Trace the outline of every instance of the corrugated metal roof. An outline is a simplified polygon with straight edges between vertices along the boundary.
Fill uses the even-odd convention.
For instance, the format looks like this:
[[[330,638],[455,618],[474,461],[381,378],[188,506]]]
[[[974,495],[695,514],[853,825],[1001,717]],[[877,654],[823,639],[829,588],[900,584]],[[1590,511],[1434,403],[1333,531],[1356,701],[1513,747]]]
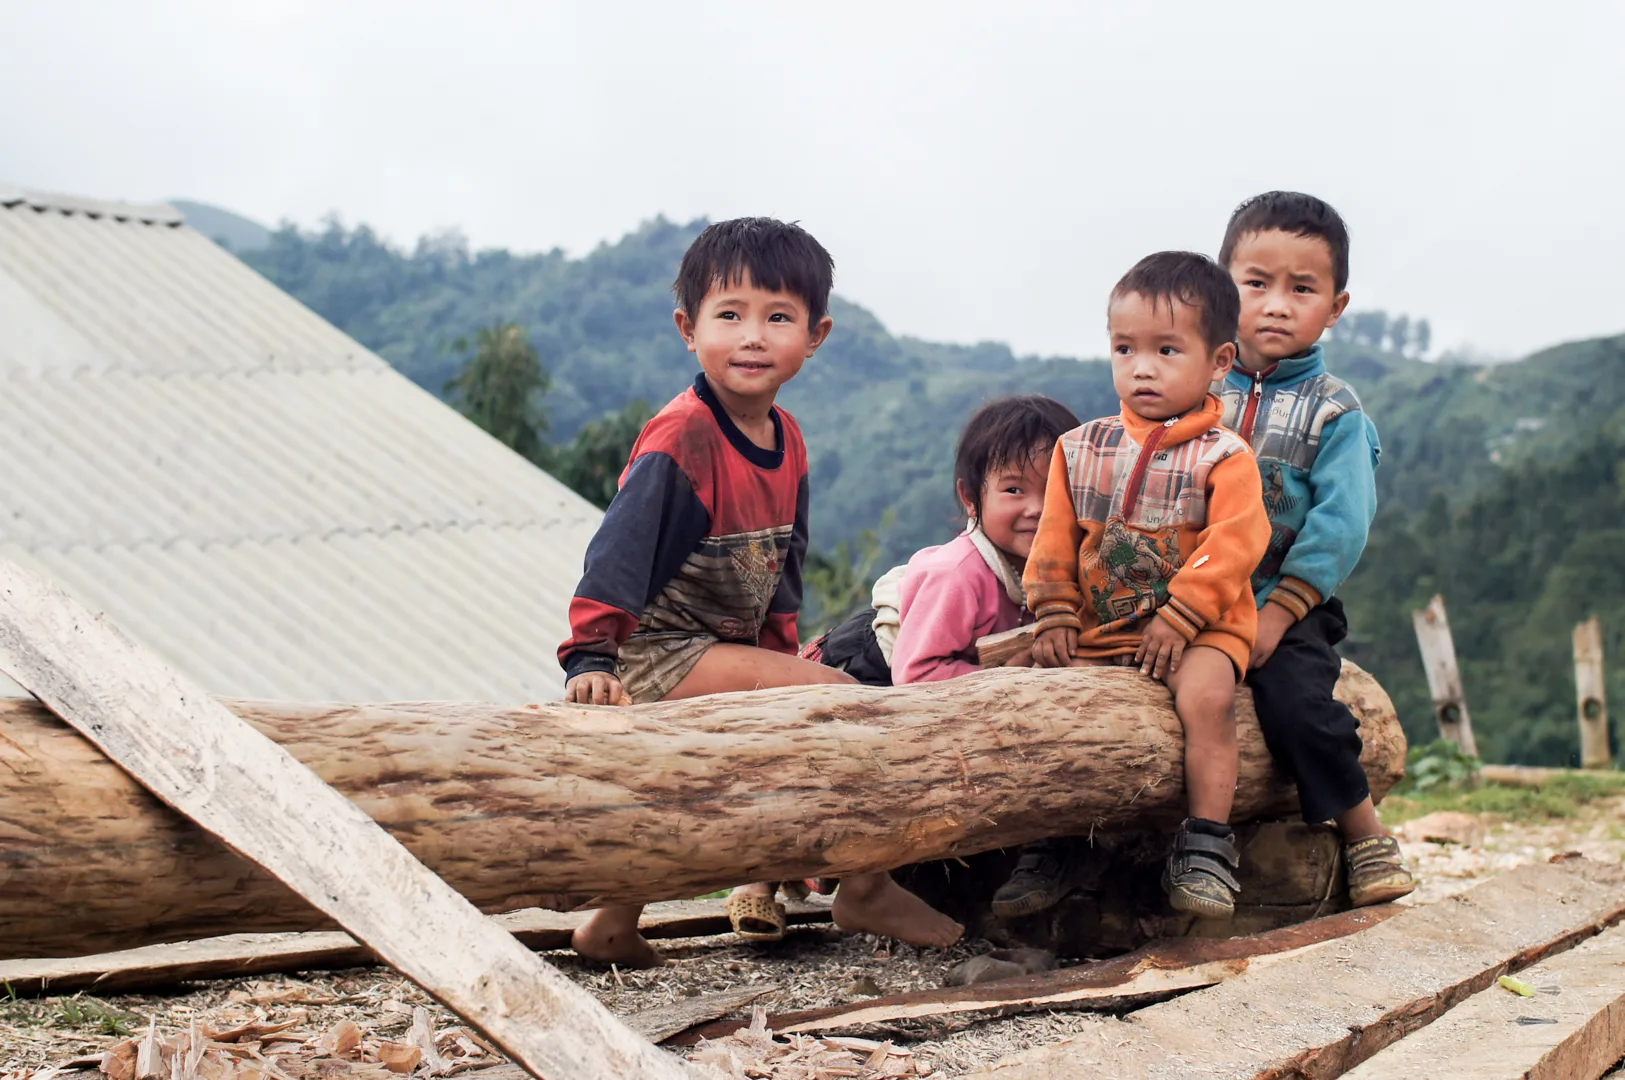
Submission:
[[[222,695],[306,700],[455,699],[524,702],[558,696],[563,679],[553,656],[598,510],[491,438],[200,234],[185,227],[173,209],[42,195],[0,185],[0,554],[44,572]]]

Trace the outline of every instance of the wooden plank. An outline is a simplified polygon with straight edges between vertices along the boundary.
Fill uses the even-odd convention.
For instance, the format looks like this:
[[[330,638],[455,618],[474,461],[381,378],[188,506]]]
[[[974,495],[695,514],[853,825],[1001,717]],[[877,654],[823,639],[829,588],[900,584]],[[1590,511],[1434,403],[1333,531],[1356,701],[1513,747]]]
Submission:
[[[705,994],[623,1017],[628,1026],[654,1043],[658,1044],[708,1021],[727,1015],[766,994],[781,989],[777,983],[760,983],[749,986]]]
[[[1256,968],[1215,986],[1133,1013],[1125,1021],[1101,1025],[1054,1045],[1010,1057],[974,1075],[1002,1080],[1058,1080],[1085,1075],[1109,1076],[1121,1080],[1178,1080],[1201,1077],[1320,1080],[1336,1077],[1495,982],[1502,973],[1521,970],[1578,944],[1625,917],[1625,870],[1580,859],[1517,868],[1464,893],[1405,910],[1385,923],[1330,946]]]
[[[1536,989],[1534,998],[1525,998],[1494,984],[1460,1004],[1426,1028],[1394,1044],[1345,1074],[1346,1080],[1596,1080],[1625,1056],[1625,929],[1615,928],[1520,973],[1518,978]]]
[[[1485,764],[1479,767],[1479,778],[1484,781],[1500,785],[1533,788],[1542,788],[1560,779],[1568,777],[1585,777],[1593,781],[1613,779],[1625,789],[1625,775],[1599,776],[1597,772],[1579,769],[1514,765]]]
[[[1006,1016],[1064,1004],[1074,1008],[1113,1009],[1150,1002],[1176,993],[1210,986],[1248,970],[1251,965],[1298,953],[1373,927],[1402,910],[1390,905],[1328,916],[1256,935],[1224,939],[1184,938],[1158,942],[1119,957],[1073,967],[968,986],[877,998],[860,1003],[769,1016],[767,1025],[778,1033],[827,1032],[889,1021],[981,1014]],[[704,1026],[683,1039],[720,1038],[746,1025],[747,1021],[730,1020]]]
[[[1603,645],[1600,621],[1595,615],[1574,627],[1572,638],[1575,672],[1582,769],[1608,769],[1612,763],[1606,702]]]
[[[286,884],[475,1027],[536,1076],[546,1078],[689,1077],[694,1071],[629,1030],[593,998],[493,924],[362,812],[289,754],[215,701],[208,693],[56,586],[0,560],[0,667],[169,805]]]
[[[1031,647],[1035,639],[1034,626],[1028,625],[979,638],[976,642],[978,662],[983,668],[994,668],[1003,666],[1016,654]]]
[[[188,980],[234,978],[286,972],[339,969],[377,963],[377,955],[342,932],[232,935],[72,958],[0,961],[0,985],[17,994],[61,993],[87,989],[103,994],[161,987]],[[648,906],[640,920],[640,933],[651,940],[719,935],[732,932],[723,899],[663,902]],[[587,913],[528,909],[490,917],[492,921],[534,951],[569,948],[572,931],[587,919]],[[783,900],[789,925],[826,923],[831,919],[828,900]]]
[[[1476,758],[1478,754],[1443,598],[1436,594],[1424,609],[1413,613],[1413,623],[1442,738],[1458,744],[1464,754]]]

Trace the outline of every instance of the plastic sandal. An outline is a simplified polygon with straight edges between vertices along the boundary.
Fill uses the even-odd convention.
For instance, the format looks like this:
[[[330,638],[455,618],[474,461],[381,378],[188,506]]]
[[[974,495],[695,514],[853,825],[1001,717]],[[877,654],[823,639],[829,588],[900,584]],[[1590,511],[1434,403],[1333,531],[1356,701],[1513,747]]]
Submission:
[[[744,940],[755,941],[777,941],[783,938],[787,923],[785,907],[772,897],[753,894],[734,894],[729,897],[725,906],[733,931]]]

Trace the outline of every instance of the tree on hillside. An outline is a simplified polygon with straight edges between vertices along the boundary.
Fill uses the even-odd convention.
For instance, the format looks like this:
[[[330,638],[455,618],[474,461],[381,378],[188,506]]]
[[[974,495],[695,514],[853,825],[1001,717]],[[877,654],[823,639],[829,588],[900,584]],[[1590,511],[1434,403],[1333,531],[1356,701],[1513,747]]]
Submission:
[[[497,324],[478,330],[471,348],[466,338],[453,343],[453,351],[471,354],[461,371],[446,383],[445,393],[449,402],[471,421],[528,460],[538,464],[544,463],[547,447],[542,438],[549,424],[538,400],[550,386],[550,378],[525,330],[512,322]]]
[[[1412,339],[1416,357],[1426,357],[1431,347],[1431,326],[1429,320],[1422,318],[1417,321],[1414,327]]]
[[[549,469],[555,477],[601,509],[606,508],[617,492],[619,478],[628,461],[636,439],[653,414],[648,402],[638,399],[618,412],[585,426],[568,445],[554,448]]]
[[[1387,348],[1391,351],[1405,356],[1411,340],[1411,325],[1408,316],[1400,315],[1390,319],[1387,329]]]
[[[803,640],[809,640],[831,629],[851,615],[869,606],[874,585],[881,571],[879,567],[886,539],[896,521],[895,511],[888,509],[882,516],[879,530],[865,529],[859,534],[855,545],[843,540],[827,553],[809,549],[803,566],[804,604],[800,629]]]

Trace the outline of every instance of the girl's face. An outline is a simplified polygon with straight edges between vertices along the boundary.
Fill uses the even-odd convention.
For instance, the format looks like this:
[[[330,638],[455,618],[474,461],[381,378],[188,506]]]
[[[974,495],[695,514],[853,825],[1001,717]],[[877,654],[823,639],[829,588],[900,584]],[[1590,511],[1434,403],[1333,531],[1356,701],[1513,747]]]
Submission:
[[[1042,512],[1050,448],[1037,445],[1023,461],[997,466],[984,480],[981,495],[980,527],[995,546],[1011,557],[1019,570],[1029,556]],[[975,503],[961,483],[960,497],[968,516],[974,512]]]

